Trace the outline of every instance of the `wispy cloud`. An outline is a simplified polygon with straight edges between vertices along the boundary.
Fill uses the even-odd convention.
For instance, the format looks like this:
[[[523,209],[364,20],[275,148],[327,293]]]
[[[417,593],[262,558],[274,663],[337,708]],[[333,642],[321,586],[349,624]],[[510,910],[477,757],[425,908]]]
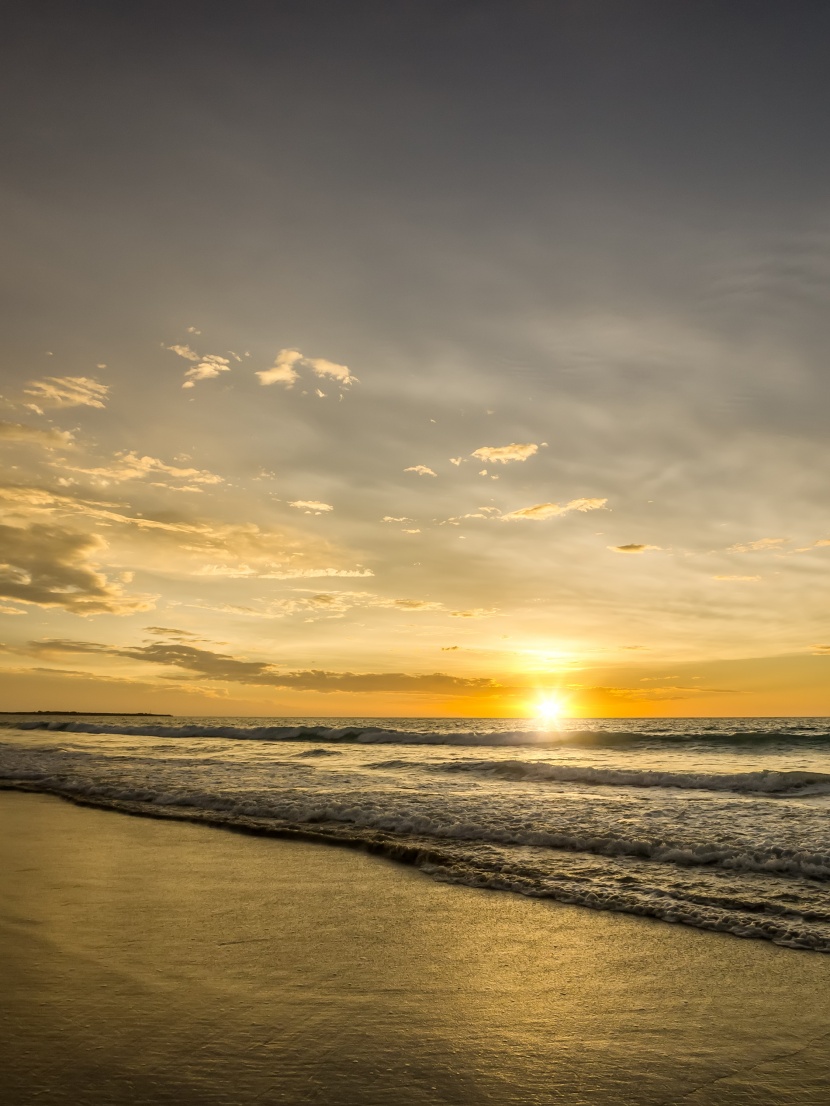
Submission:
[[[38,427],[4,421],[0,421],[0,440],[35,444],[47,449],[64,448],[73,444],[73,435],[67,431],[62,431],[49,427]]]
[[[418,464],[420,465],[411,466],[404,469],[405,472],[413,472],[421,476],[430,476],[435,477],[438,475],[432,469],[424,465]]]
[[[185,375],[186,379],[182,385],[183,388],[193,388],[196,382],[217,377],[223,372],[229,371],[230,367],[229,360],[218,355],[206,355],[203,359],[186,371]]]
[[[193,350],[188,345],[174,344],[164,347],[168,350],[175,353],[182,358],[195,362],[201,359],[199,354]],[[193,333],[200,333],[188,327],[188,332]]]
[[[762,538],[746,543],[740,543],[730,546],[726,551],[732,553],[759,552],[771,550],[775,550],[788,543],[790,539],[784,538]]]
[[[82,406],[103,409],[109,390],[109,386],[87,377],[48,377],[43,380],[29,382],[29,387],[23,390],[34,398],[45,407],[62,408]]]
[[[113,533],[129,540],[130,533],[138,535],[148,544],[142,552],[134,551],[144,561],[151,550],[165,556],[165,565],[190,574],[234,578],[288,579],[296,577],[338,575],[372,576],[372,571],[361,566],[342,566],[343,553],[316,535],[306,535],[299,530],[266,528],[252,522],[236,523],[197,517],[171,509],[154,513],[133,511],[128,505],[83,496],[75,489],[56,490],[42,487],[0,485],[0,500],[6,505],[8,517],[23,525],[50,516],[67,517],[76,522],[88,520],[113,526]],[[171,547],[177,551],[177,562],[170,561],[168,551]]]
[[[263,386],[279,383],[291,389],[299,378],[298,367],[306,367],[319,378],[330,378],[347,387],[358,381],[347,366],[321,358],[311,358],[304,356],[299,350],[286,348],[279,351],[271,368],[266,370],[257,371],[256,375]],[[322,399],[325,395],[317,389],[317,393]]]
[[[519,509],[499,516],[502,521],[543,521],[561,516],[573,511],[584,512],[603,508],[608,502],[607,498],[581,498],[572,500],[562,505],[550,502]]]
[[[185,379],[182,385],[183,388],[193,388],[198,381],[214,378],[230,370],[230,361],[225,357],[215,354],[200,355],[188,345],[174,344],[164,348],[193,363],[185,373]],[[198,331],[188,328],[191,333],[198,334]]]
[[[760,581],[763,578],[759,575],[733,575],[726,574],[722,575],[716,575],[712,578],[719,581],[740,582],[752,583]]]
[[[306,513],[311,514],[320,514],[325,512],[329,512],[334,510],[333,506],[323,502],[311,500],[297,500],[289,503],[290,507],[302,510]]]
[[[295,568],[260,565],[238,564],[234,565],[220,564],[207,564],[198,569],[195,575],[233,578],[286,579],[326,578],[330,577],[345,578],[354,578],[373,577],[374,573],[371,569],[361,568],[350,569],[335,567],[307,568]]]
[[[109,465],[94,467],[72,466],[68,471],[95,477],[103,481],[118,483],[135,480],[141,480],[150,475],[164,475],[176,480],[186,480],[194,484],[215,485],[223,482],[222,477],[208,471],[194,468],[170,465],[157,458],[145,455],[140,456],[134,451],[121,451],[115,455],[114,461]]]
[[[523,462],[538,452],[538,445],[533,443],[514,443],[499,447],[484,446],[473,451],[470,455],[485,462],[489,462],[505,464],[512,462]]]

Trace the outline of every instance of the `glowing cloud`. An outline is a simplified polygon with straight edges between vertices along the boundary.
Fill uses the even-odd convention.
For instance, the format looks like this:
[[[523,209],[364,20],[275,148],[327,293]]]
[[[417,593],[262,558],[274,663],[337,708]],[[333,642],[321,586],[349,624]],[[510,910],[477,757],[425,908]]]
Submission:
[[[347,366],[335,363],[322,358],[303,358],[303,363],[309,366],[318,377],[330,377],[347,386],[357,381]]]
[[[269,369],[256,372],[261,384],[267,386],[278,382],[289,388],[293,386],[299,376],[295,366],[303,360],[303,356],[299,351],[291,349],[281,349],[277,355],[273,366]]]
[[[277,355],[273,366],[269,369],[256,372],[262,386],[279,382],[290,389],[299,378],[298,366],[309,367],[317,377],[333,379],[343,386],[348,386],[357,382],[357,378],[352,375],[348,367],[322,358],[307,358],[297,349],[281,349]],[[321,399],[325,396],[317,388],[316,393]]]
[[[533,443],[514,443],[501,447],[493,447],[485,446],[477,449],[470,455],[482,461],[505,464],[512,462],[523,462],[538,452],[538,445]]]
[[[200,355],[186,345],[174,344],[164,348],[183,358],[193,361],[200,361]],[[187,332],[194,333],[200,333],[189,327]]]
[[[405,472],[413,472],[421,476],[430,476],[435,477],[438,475],[430,468],[423,465],[417,465],[415,466],[411,466],[402,470]]]
[[[230,363],[228,359],[217,355],[205,355],[205,357],[185,372],[186,381],[182,384],[183,388],[193,388],[196,382],[203,380],[217,377],[223,372],[229,371]]]
[[[607,502],[607,498],[582,498],[572,500],[563,505],[552,503],[543,503],[520,509],[499,516],[501,521],[542,521],[561,516],[572,511],[585,512],[603,508]]]
[[[186,388],[193,388],[197,381],[214,378],[230,370],[230,361],[226,358],[219,355],[211,354],[201,355],[187,345],[173,344],[164,348],[191,362],[196,362],[185,373],[185,380],[181,387]],[[189,333],[199,334],[199,332],[192,328],[188,328]]]

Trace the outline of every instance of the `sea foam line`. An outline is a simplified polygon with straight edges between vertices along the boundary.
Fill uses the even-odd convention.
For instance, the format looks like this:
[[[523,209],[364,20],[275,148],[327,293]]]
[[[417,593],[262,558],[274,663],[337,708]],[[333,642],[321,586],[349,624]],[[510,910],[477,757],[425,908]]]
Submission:
[[[610,831],[538,829],[531,826],[516,828],[473,820],[442,822],[418,811],[388,812],[353,802],[339,803],[330,797],[309,800],[302,794],[277,798],[232,792],[220,793],[182,789],[160,791],[148,786],[136,788],[77,779],[25,769],[0,776],[10,787],[15,785],[98,802],[132,802],[200,811],[202,816],[220,813],[226,818],[260,818],[304,825],[325,823],[342,827],[343,833],[377,831],[394,834],[401,842],[410,837],[428,837],[433,840],[515,846],[526,846],[613,858],[632,858],[683,867],[707,867],[784,877],[803,877],[819,881],[830,881],[830,854],[770,845],[751,847],[715,841],[675,841]]]
[[[752,745],[779,742],[819,744],[823,747],[830,745],[830,728],[812,729],[781,727],[729,730],[706,728],[671,733],[642,729],[615,731],[600,729],[528,730],[402,730],[358,724],[337,727],[297,725],[232,726],[185,723],[176,725],[149,723],[131,725],[114,722],[94,723],[71,720],[26,719],[1,724],[15,729],[60,732],[172,738],[205,738],[281,742],[301,741],[338,743],[513,747],[541,747],[580,746],[613,747],[637,744],[676,745],[702,744],[713,745]]]
[[[766,917],[704,905],[665,894],[645,894],[551,878],[540,880],[515,868],[508,869],[467,861],[450,851],[446,843],[414,838],[402,840],[394,834],[351,826],[298,824],[272,818],[264,819],[218,811],[188,810],[154,803],[88,794],[52,785],[0,780],[0,788],[51,794],[83,806],[97,807],[139,816],[199,823],[244,833],[339,845],[358,849],[417,867],[435,879],[481,889],[506,891],[591,908],[648,917],[745,938],[763,939],[790,948],[830,953],[830,935],[821,927],[778,917]]]

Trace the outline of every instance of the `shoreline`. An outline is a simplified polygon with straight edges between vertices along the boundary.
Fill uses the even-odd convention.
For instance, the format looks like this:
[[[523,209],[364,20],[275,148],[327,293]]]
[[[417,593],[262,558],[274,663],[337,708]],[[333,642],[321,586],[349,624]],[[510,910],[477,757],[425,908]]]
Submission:
[[[154,820],[197,825],[248,836],[331,846],[369,855],[414,869],[424,876],[455,886],[490,892],[503,893],[603,913],[642,918],[666,924],[678,925],[701,932],[721,934],[744,941],[756,941],[799,952],[813,953],[822,957],[830,956],[830,950],[796,943],[759,930],[748,932],[728,928],[720,924],[709,924],[697,917],[684,917],[672,907],[626,909],[617,903],[612,906],[600,904],[592,894],[584,901],[571,891],[564,894],[525,892],[506,885],[499,875],[482,870],[474,883],[449,876],[448,867],[453,863],[450,848],[441,838],[415,837],[403,840],[392,831],[337,822],[291,822],[279,819],[235,814],[134,800],[84,795],[57,787],[46,787],[24,780],[11,780],[0,777],[0,791],[50,796],[80,807]]]
[[[2,1061],[13,1106],[36,1101],[54,1106],[125,1106],[139,1102],[247,1106],[260,1101],[368,1106],[529,1106],[542,1103],[727,1106],[747,1104],[821,1106],[830,1074],[830,960],[771,945],[635,917],[438,882],[415,870],[355,851],[325,849],[310,842],[212,832],[212,827],[168,819],[113,818],[110,811],[9,788],[0,797],[0,844],[11,879],[1,891],[0,926],[6,986],[0,998]]]

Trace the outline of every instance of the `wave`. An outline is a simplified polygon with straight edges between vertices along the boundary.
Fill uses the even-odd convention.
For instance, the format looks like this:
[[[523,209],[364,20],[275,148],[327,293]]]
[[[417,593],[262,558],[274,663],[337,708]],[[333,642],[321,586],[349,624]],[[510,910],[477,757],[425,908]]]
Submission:
[[[1,724],[21,730],[174,738],[209,738],[271,742],[309,742],[377,744],[515,747],[616,747],[643,744],[674,745],[703,744],[707,745],[750,746],[781,742],[830,746],[830,724],[825,720],[798,720],[790,725],[783,719],[769,719],[769,725],[750,728],[726,725],[726,719],[718,725],[706,724],[704,719],[695,727],[655,729],[653,724],[625,730],[597,728],[550,730],[514,729],[399,729],[362,723],[342,726],[308,725],[219,725],[197,722],[174,724],[121,724],[115,721],[103,723],[60,720],[26,719]]]
[[[468,773],[519,782],[568,782],[599,786],[614,786],[648,788],[673,788],[743,793],[770,796],[810,796],[830,794],[830,773],[815,772],[762,770],[754,772],[732,773],[685,772],[611,768],[503,760],[475,760],[449,761],[430,765],[402,760],[388,760],[370,764],[370,768],[384,770],[400,770],[413,769],[452,773]]]
[[[630,876],[620,881],[551,870],[544,872],[519,859],[500,854],[465,851],[465,844],[421,833],[396,832],[390,828],[320,820],[303,822],[262,815],[248,806],[246,811],[190,807],[172,797],[145,792],[118,792],[112,788],[80,787],[68,782],[5,780],[0,787],[49,793],[83,805],[95,806],[135,815],[201,823],[248,833],[328,843],[357,848],[415,866],[436,879],[482,889],[502,890],[591,908],[640,915],[747,938],[761,938],[786,947],[830,953],[829,911],[802,908],[792,893],[790,904],[725,894],[705,894],[658,887]],[[553,847],[590,849],[591,841]],[[830,878],[830,857],[824,857],[824,878]],[[639,843],[635,855],[644,856]]]
[[[751,845],[747,841],[672,839],[641,824],[612,826],[566,825],[559,828],[532,824],[504,824],[487,819],[484,811],[457,818],[447,817],[421,809],[419,805],[391,811],[351,796],[340,802],[334,795],[315,796],[296,789],[278,796],[268,792],[210,791],[186,787],[154,788],[150,783],[134,786],[45,773],[25,767],[3,773],[0,782],[58,793],[81,800],[131,802],[201,811],[202,817],[219,813],[230,819],[255,818],[301,825],[326,824],[339,827],[342,833],[378,831],[394,834],[401,841],[414,836],[473,845],[527,847],[608,858],[628,858],[685,868],[714,869],[830,882],[830,853],[772,844]]]

